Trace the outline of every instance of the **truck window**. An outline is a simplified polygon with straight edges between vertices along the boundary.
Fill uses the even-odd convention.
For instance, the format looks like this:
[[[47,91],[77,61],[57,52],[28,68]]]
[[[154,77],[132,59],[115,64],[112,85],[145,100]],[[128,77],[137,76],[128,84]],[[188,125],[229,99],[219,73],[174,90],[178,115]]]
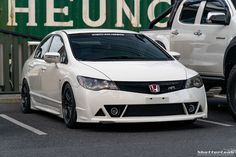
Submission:
[[[231,0],[235,8],[236,8],[236,0]]]
[[[184,3],[182,11],[180,15],[180,22],[190,24],[194,24],[198,10],[198,9],[200,5],[200,1],[197,1],[195,2],[191,0],[190,0],[188,1],[187,1]]]
[[[226,11],[223,5],[218,1],[211,1],[207,2],[205,7],[203,13],[201,20],[201,24],[211,24],[207,22],[207,16],[209,12],[221,12],[226,14]]]

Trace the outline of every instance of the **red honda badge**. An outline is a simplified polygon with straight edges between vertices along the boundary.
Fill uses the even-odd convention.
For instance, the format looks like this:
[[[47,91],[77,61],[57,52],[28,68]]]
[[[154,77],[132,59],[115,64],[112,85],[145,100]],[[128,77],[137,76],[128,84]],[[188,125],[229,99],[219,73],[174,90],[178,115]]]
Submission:
[[[156,84],[153,84],[149,85],[150,92],[152,93],[156,93],[160,92],[160,86]]]

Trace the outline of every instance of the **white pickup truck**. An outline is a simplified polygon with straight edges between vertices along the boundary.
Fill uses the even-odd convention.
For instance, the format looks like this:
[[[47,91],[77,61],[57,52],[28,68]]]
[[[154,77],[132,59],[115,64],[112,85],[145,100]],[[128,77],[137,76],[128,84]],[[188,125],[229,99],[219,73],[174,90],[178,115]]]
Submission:
[[[199,72],[203,79],[207,90],[215,86],[222,86],[222,92],[226,93],[233,117],[236,121],[236,0],[177,0],[171,7],[151,23],[148,30],[140,31],[156,41],[165,48],[170,51],[175,51],[181,54],[180,62],[181,62],[188,67]],[[166,28],[154,30],[152,29],[154,25],[167,17],[170,17]]]

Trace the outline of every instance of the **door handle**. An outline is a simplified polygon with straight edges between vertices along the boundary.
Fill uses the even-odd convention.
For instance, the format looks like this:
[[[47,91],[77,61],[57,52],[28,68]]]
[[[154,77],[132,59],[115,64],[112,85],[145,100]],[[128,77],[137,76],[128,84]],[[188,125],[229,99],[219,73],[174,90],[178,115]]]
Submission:
[[[203,33],[199,30],[196,32],[194,32],[194,35],[199,36],[203,35],[201,34]]]
[[[175,30],[171,32],[171,34],[176,35],[178,35],[179,34],[178,30]]]

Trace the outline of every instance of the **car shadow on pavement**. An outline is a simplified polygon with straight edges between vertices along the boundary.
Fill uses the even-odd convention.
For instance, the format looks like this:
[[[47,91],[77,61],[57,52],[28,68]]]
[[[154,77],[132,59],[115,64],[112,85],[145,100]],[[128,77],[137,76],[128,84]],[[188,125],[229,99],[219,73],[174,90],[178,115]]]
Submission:
[[[231,115],[230,108],[229,106],[226,98],[220,98],[208,97],[208,116],[209,114],[208,118],[211,119],[218,121],[222,121],[226,122],[235,123],[235,122],[232,117]]]
[[[229,106],[226,98],[220,98],[208,97],[208,105],[209,111],[213,110],[217,110],[225,112],[229,112],[230,110],[229,111]]]
[[[34,114],[43,118],[46,118],[54,121],[55,122],[60,122],[58,123],[64,122],[62,118],[58,117],[58,116],[44,111],[36,110],[32,110],[32,113],[30,114]]]
[[[153,132],[172,131],[184,130],[199,129],[203,129],[209,126],[207,126],[196,123],[192,124],[189,124],[185,122],[161,122],[157,123],[135,123],[129,124],[125,123],[103,124],[78,124],[76,128],[77,129],[81,129],[94,132],[94,131],[99,132],[125,132],[123,133],[132,132]]]

